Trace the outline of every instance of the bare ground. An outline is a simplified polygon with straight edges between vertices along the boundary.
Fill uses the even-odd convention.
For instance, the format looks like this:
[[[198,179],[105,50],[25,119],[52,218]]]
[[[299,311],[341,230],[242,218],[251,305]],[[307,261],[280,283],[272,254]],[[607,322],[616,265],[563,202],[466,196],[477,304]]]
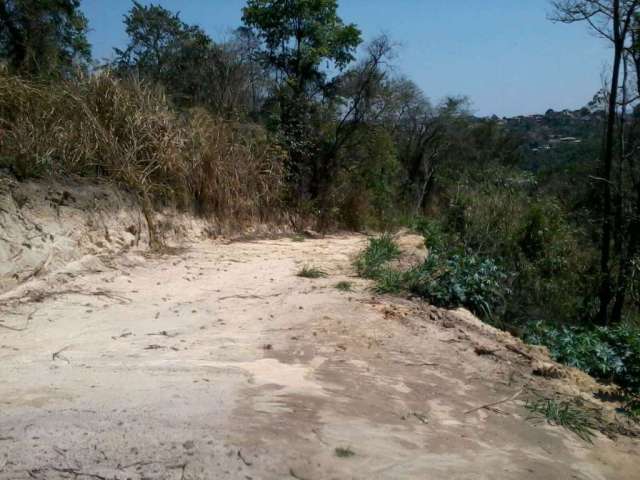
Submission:
[[[371,296],[367,282],[353,277],[350,260],[366,242],[362,236],[344,236],[298,242],[285,239],[227,244],[203,242],[169,255],[144,258],[130,254],[110,262],[86,258],[51,276],[30,281],[0,297],[0,479],[289,479],[637,479],[640,466],[638,440],[620,436],[615,440],[597,432],[593,446],[564,429],[529,420],[523,403],[531,388],[566,390],[585,395],[590,380],[550,380],[531,377],[530,356],[537,355],[462,312],[447,312],[404,300]],[[295,276],[304,264],[326,269],[329,277],[315,280]],[[342,292],[334,287],[341,279],[353,282],[354,292]],[[477,408],[512,397],[494,407]]]

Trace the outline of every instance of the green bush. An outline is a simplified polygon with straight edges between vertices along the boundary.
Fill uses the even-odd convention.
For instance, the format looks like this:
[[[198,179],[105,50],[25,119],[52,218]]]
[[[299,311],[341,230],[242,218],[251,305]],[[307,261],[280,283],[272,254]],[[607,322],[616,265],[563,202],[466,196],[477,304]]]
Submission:
[[[491,318],[503,310],[509,290],[507,286],[507,274],[498,266],[494,260],[473,255],[460,254],[448,255],[433,251],[424,263],[407,272],[405,281],[408,290],[428,300],[434,305],[451,308],[463,306],[475,313],[486,318]]]
[[[424,237],[426,248],[430,250],[441,250],[455,243],[445,231],[443,226],[439,221],[423,217],[416,217],[409,222],[409,228]]]
[[[399,257],[400,251],[393,238],[390,234],[383,234],[382,236],[370,239],[367,247],[357,258],[355,264],[358,275],[367,278],[376,278],[383,271],[385,264],[394,259]]]
[[[636,395],[640,395],[640,327],[630,323],[625,323],[609,327],[601,327],[555,326],[539,322],[529,326],[525,338],[528,342],[547,346],[554,358],[558,361],[580,369],[599,379],[615,383],[624,389]]]
[[[367,229],[382,230],[396,226],[398,214],[397,196],[398,197],[400,166],[393,140],[390,133],[379,127],[360,125],[355,132],[352,139],[344,147],[340,153],[340,163],[342,167],[333,181],[331,197],[335,219],[339,223],[357,231]]]

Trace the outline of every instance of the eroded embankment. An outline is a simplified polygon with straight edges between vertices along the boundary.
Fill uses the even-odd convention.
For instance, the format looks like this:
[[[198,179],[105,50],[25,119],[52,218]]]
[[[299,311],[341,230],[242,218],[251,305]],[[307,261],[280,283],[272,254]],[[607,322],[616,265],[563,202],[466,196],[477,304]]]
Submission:
[[[147,224],[136,195],[125,191],[106,181],[79,179],[53,179],[19,182],[13,177],[0,172],[0,293],[30,280],[55,271],[68,264],[81,260],[87,266],[99,264],[99,257],[130,252],[145,252],[148,248],[149,238]],[[203,219],[168,207],[154,212],[153,219],[157,232],[164,245],[175,246],[224,234],[243,234],[258,235],[285,231],[279,226],[254,224],[249,227],[230,226],[214,219]]]

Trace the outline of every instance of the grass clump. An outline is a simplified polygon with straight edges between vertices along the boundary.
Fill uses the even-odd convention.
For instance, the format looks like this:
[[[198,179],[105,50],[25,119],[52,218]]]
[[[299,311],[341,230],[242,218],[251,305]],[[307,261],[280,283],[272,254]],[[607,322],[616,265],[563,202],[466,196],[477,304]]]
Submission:
[[[370,239],[367,247],[358,257],[355,263],[356,269],[359,275],[365,278],[377,278],[383,270],[386,263],[399,257],[401,252],[390,234],[385,234],[379,237]]]
[[[228,121],[200,108],[178,113],[162,90],[140,81],[119,78],[106,71],[86,78],[57,82],[53,84],[29,80],[0,71],[0,167],[9,169],[20,179],[50,175],[96,177],[124,185],[142,198],[147,221],[151,221],[151,208],[156,204],[171,204],[185,208],[193,208],[199,213],[219,219],[243,223],[256,219],[267,219],[279,210],[284,184],[284,153],[266,130],[260,126]]]
[[[376,284],[374,287],[374,292],[381,294],[398,294],[407,290],[407,273],[405,272],[388,268],[384,268],[379,273],[376,279]]]
[[[306,240],[305,236],[300,234],[296,234],[291,237],[291,241],[296,242],[303,242]]]
[[[351,282],[347,281],[339,281],[335,286],[336,289],[343,292],[350,292],[353,290],[353,286]]]
[[[575,402],[567,401],[559,401],[552,399],[540,399],[535,401],[526,403],[526,407],[532,414],[532,419],[545,419],[550,425],[560,426],[569,430],[585,441],[591,443],[594,435],[595,424],[593,419],[589,412],[579,407]]]
[[[328,275],[326,272],[316,267],[310,266],[303,266],[301,270],[297,274],[298,277],[314,279],[327,277]]]
[[[351,457],[355,455],[355,452],[349,447],[343,448],[345,447],[336,447],[335,452],[336,456],[342,458],[347,458]]]

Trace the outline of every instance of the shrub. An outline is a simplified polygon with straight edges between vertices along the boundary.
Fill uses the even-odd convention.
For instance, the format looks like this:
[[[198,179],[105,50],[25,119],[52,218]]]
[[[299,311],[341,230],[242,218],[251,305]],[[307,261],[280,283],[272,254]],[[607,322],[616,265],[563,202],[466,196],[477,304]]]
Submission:
[[[359,275],[366,278],[376,278],[383,270],[384,265],[390,261],[399,257],[400,251],[393,238],[390,234],[385,234],[379,237],[370,239],[367,247],[358,257],[355,263],[356,269]]]
[[[384,294],[397,294],[407,290],[407,273],[405,272],[388,268],[382,268],[378,273],[376,277],[376,284],[374,289],[377,293]]]
[[[585,371],[593,376],[602,380],[614,382],[627,391],[635,395],[640,395],[640,329],[637,325],[626,323],[610,327],[582,326],[556,326],[540,322],[529,325],[524,338],[531,343],[544,345],[548,347],[553,357],[558,361]]]
[[[408,290],[428,300],[434,305],[448,308],[464,306],[476,314],[487,318],[491,318],[503,310],[509,290],[506,285],[507,276],[494,260],[487,258],[483,259],[474,255],[458,254],[450,255],[434,252],[429,255],[424,263],[410,270],[406,274],[405,282]]]
[[[399,185],[400,166],[392,137],[385,129],[375,126],[359,125],[350,140],[341,150],[339,162],[341,167],[332,182],[331,191],[332,216],[341,224],[353,230],[359,231],[369,228],[380,230],[392,227],[397,219],[398,209],[397,201]]]

